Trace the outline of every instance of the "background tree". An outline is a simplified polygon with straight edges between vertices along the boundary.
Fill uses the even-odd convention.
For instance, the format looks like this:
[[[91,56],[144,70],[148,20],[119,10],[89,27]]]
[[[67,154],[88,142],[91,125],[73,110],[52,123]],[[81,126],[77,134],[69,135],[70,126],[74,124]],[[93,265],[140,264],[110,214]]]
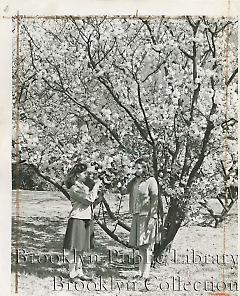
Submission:
[[[133,160],[143,155],[149,158],[153,172],[159,187],[159,218],[161,226],[161,234],[156,251],[160,255],[172,241],[180,227],[190,213],[189,209],[200,200],[201,205],[209,209],[203,198],[208,199],[210,194],[216,196],[226,209],[229,198],[235,201],[237,197],[231,183],[226,191],[227,156],[231,157],[230,167],[236,176],[237,81],[237,27],[235,19],[226,18],[218,19],[202,17],[197,18],[185,17],[176,19],[167,17],[155,18],[115,18],[101,17],[77,18],[69,17],[64,19],[19,19],[15,25],[15,30],[19,29],[19,49],[14,51],[14,102],[20,103],[13,117],[19,117],[20,133],[15,136],[20,142],[20,158],[26,160],[36,172],[68,196],[61,184],[68,167],[78,158],[90,161],[107,175],[113,187],[120,190],[126,180],[125,176],[131,173],[131,164]],[[111,218],[116,220],[126,229],[130,228],[115,216],[104,198],[104,204]],[[104,225],[98,221],[109,235],[127,245]]]

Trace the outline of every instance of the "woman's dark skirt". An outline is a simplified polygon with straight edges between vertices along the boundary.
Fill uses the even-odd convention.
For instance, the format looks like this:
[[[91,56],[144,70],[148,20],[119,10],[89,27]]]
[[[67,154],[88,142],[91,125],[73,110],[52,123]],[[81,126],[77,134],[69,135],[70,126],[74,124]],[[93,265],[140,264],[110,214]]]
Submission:
[[[94,247],[94,236],[93,225],[93,221],[89,219],[85,219],[69,218],[68,223],[65,235],[63,246],[63,248],[67,250],[84,251],[88,251]]]

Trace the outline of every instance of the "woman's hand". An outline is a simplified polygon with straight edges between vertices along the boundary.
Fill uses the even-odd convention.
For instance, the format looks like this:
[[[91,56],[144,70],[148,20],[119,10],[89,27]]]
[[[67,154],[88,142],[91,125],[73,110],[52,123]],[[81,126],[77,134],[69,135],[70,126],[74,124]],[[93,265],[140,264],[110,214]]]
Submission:
[[[103,197],[101,196],[100,196],[94,200],[93,204],[93,208],[94,208],[102,201]]]
[[[98,189],[103,185],[102,181],[98,178],[95,183],[95,186],[99,187],[98,188]]]
[[[154,218],[149,216],[149,214],[146,218],[144,225],[144,229],[145,233],[151,232],[151,231],[154,226]]]

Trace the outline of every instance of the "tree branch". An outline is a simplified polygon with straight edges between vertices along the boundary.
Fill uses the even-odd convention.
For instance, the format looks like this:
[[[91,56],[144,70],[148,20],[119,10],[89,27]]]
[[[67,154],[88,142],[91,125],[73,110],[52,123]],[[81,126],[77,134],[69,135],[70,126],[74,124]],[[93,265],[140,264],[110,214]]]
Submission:
[[[156,41],[154,36],[153,36],[151,28],[149,24],[148,20],[143,20],[145,19],[140,18],[142,22],[146,25],[148,32],[149,30],[150,37],[152,41],[153,44],[156,45]],[[162,20],[161,21],[162,23]]]
[[[147,143],[151,145],[151,140],[150,142],[146,135],[145,132],[138,121],[133,115],[127,107],[123,105],[117,95],[117,94],[114,93],[113,90],[108,84],[103,77],[98,77],[98,80],[106,87],[117,104],[126,111],[126,112],[133,121],[143,139],[145,139]]]
[[[150,137],[152,146],[155,146],[155,140],[153,138],[150,128],[147,118],[146,113],[143,106],[141,98],[141,91],[139,82],[136,80],[135,80],[137,84],[138,98],[139,104],[143,114],[146,126],[149,136]]]
[[[190,186],[196,174],[200,168],[204,159],[205,155],[204,156],[207,146],[210,136],[211,132],[214,127],[213,123],[210,121],[208,121],[206,129],[202,143],[201,151],[199,155],[198,159],[190,173],[187,184],[187,187],[191,187]],[[213,104],[210,114],[213,114],[216,108],[216,104]]]
[[[109,205],[105,198],[103,196],[103,203],[106,209],[109,216],[113,221],[117,221],[118,225],[124,228],[125,230],[130,231],[130,227],[123,222],[119,220],[111,210]]]
[[[226,86],[229,86],[232,81],[238,72],[238,68],[234,70],[234,71],[228,80],[227,82],[226,80]]]
[[[94,218],[97,223],[111,238],[128,248],[136,248],[130,245],[126,242],[122,240],[115,234],[104,224],[100,222],[96,216],[95,214],[94,217]]]
[[[206,202],[204,202],[200,201],[199,204],[207,210],[215,221],[217,221],[217,215],[214,214],[213,209],[212,209],[208,206]]]
[[[179,48],[182,53],[188,58],[192,60],[193,59],[193,55],[190,54],[183,50],[184,49]]]
[[[105,127],[117,142],[124,151],[126,151],[126,147],[121,142],[117,133],[108,126],[107,123],[106,123],[94,113],[90,110],[90,108],[86,106],[81,104],[73,98],[72,97],[66,90],[62,92],[65,94],[69,97],[70,101],[71,100],[80,107],[85,110],[99,123]]]
[[[33,169],[36,173],[36,174],[42,178],[46,181],[50,183],[61,192],[70,200],[70,197],[68,193],[61,185],[54,181],[48,176],[45,175],[41,173],[38,167],[33,164],[28,164],[29,167]]]
[[[143,139],[145,139],[147,143],[151,145],[151,141],[149,141],[145,133],[145,132],[138,121],[133,115],[127,107],[122,103],[121,102],[118,96],[118,94],[115,94],[112,87],[110,86],[108,82],[110,82],[109,77],[97,77],[98,81],[105,86],[105,87],[109,92],[114,100],[121,108],[125,110],[125,111],[133,121]],[[87,45],[88,49],[87,48],[88,55],[92,69],[95,69],[96,67],[96,63],[93,59],[90,49],[90,39],[91,35],[90,34]]]
[[[172,52],[169,52],[169,53],[166,58],[166,59],[165,59],[160,63],[157,65],[156,69],[147,75],[142,81],[143,83],[146,82],[146,81],[149,77],[157,72],[161,67],[161,66],[165,64],[168,57],[169,57]]]

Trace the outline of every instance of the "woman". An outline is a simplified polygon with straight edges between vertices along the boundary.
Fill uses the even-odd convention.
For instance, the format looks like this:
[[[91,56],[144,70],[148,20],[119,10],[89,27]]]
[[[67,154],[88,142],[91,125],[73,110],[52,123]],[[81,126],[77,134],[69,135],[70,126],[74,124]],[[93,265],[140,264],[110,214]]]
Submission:
[[[141,260],[139,264],[139,272],[138,277],[146,279],[149,277],[151,262],[151,258],[155,241],[157,228],[157,216],[158,194],[158,186],[155,178],[150,176],[147,162],[143,159],[138,159],[135,163],[135,177],[128,183],[127,190],[129,194],[129,209],[133,216],[130,234],[129,244],[135,247],[139,247],[139,255],[141,256]]]
[[[93,233],[92,228],[93,227],[92,220],[92,209],[91,205],[98,200],[98,191],[101,184],[100,179],[94,184],[88,180],[87,165],[82,163],[74,166],[70,172],[67,175],[65,179],[65,184],[69,191],[70,199],[72,206],[70,213],[64,241],[64,249],[67,250],[69,266],[69,273],[70,281],[87,280],[91,280],[89,276],[84,275],[82,267],[82,255],[84,251],[89,251],[91,247],[91,241]]]

